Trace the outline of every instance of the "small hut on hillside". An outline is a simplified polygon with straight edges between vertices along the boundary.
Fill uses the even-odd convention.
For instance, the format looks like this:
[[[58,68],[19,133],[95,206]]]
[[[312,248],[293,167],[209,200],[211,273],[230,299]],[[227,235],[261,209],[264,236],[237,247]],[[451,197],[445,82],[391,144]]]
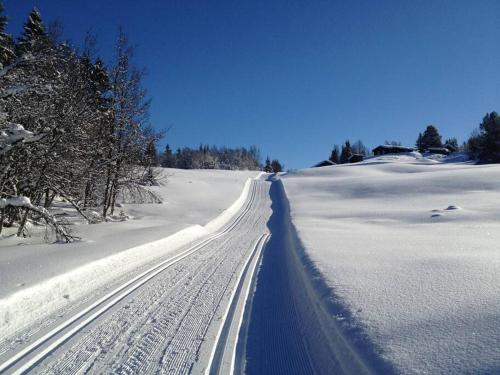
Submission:
[[[329,166],[335,165],[337,164],[329,160],[324,160],[320,162],[314,165],[313,164],[313,168]]]

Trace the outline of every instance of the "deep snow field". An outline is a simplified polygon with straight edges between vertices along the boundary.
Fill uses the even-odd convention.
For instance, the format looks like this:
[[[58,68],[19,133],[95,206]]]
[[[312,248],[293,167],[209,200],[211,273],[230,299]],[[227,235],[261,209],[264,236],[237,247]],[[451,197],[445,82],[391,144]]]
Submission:
[[[466,163],[445,163],[420,157],[416,155],[376,157],[357,164],[302,170],[282,176],[291,209],[292,220],[307,253],[332,290],[331,297],[349,313],[339,313],[338,320],[347,326],[355,326],[382,356],[395,367],[396,372],[417,374],[458,373],[491,374],[500,371],[500,165],[474,165]]]
[[[186,234],[180,241],[205,234],[202,227],[215,218],[236,201],[242,192],[247,179],[257,176],[259,172],[253,171],[189,170],[170,169],[165,168],[163,171],[162,186],[149,188],[163,198],[163,204],[125,204],[116,210],[123,211],[132,218],[122,222],[109,222],[90,225],[86,224],[74,225],[71,230],[83,240],[69,244],[51,244],[43,243],[43,238],[36,236],[20,239],[14,236],[0,239],[0,298],[54,276],[91,262],[149,242],[162,239],[184,229]]]

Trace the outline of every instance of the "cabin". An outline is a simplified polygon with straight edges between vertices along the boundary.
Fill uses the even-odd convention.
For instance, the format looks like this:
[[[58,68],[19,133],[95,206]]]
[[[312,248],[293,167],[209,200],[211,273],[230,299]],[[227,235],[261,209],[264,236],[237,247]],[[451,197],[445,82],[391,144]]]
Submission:
[[[355,163],[360,162],[364,160],[364,155],[360,154],[354,154],[350,156],[348,160],[349,163]]]
[[[337,164],[329,160],[324,160],[314,165],[313,168],[322,167],[331,166]]]
[[[405,146],[387,145],[379,145],[379,146],[373,149],[372,151],[375,156],[378,156],[388,154],[393,154],[404,153],[413,152],[415,148],[403,147]]]
[[[448,148],[442,147],[432,147],[425,150],[425,151],[431,154],[438,154],[445,155],[449,155],[450,151]]]

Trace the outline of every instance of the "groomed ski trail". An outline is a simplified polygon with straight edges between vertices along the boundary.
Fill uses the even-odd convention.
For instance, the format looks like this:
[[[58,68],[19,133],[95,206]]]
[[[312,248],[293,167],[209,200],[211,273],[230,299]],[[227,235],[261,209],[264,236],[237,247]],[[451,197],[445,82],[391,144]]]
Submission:
[[[213,366],[224,366],[234,349],[245,298],[263,246],[267,238],[266,224],[270,215],[269,182],[254,179],[246,206],[225,228],[197,244],[187,248],[172,258],[162,261],[110,292],[99,300],[60,323],[43,336],[23,347],[0,365],[0,373],[120,373],[125,374],[162,373],[177,374],[210,372]],[[214,350],[222,345],[224,349],[221,358]],[[226,331],[228,324],[232,329]]]

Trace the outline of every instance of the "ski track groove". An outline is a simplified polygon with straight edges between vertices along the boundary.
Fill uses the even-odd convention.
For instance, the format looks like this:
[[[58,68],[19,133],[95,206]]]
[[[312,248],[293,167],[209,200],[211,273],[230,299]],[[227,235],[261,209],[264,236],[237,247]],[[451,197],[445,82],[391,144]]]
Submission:
[[[158,373],[181,374],[189,373],[199,358],[209,327],[213,324],[219,324],[228,298],[248,255],[252,252],[255,242],[266,230],[267,217],[264,213],[269,202],[268,195],[269,183],[254,181],[248,203],[242,211],[223,231],[222,235],[160,273],[125,298],[98,319],[86,326],[81,333],[71,338],[32,369],[34,373],[55,374],[104,373],[133,374],[147,374]]]

